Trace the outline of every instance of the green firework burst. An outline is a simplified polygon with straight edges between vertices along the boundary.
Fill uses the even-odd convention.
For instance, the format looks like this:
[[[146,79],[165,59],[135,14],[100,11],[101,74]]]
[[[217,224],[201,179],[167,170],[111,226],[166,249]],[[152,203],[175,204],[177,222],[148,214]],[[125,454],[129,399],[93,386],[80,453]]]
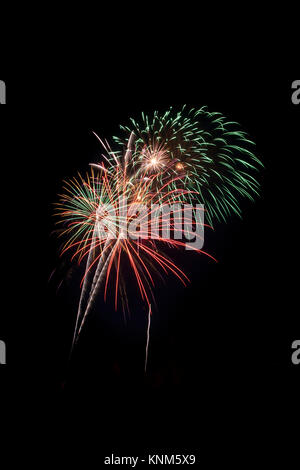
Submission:
[[[151,160],[164,166],[164,171],[160,173],[162,178],[168,177],[170,181],[170,189],[185,187],[189,192],[186,198],[190,200],[192,191],[197,192],[199,201],[205,205],[207,221],[212,225],[216,221],[226,221],[231,214],[241,215],[240,200],[244,198],[253,201],[259,194],[260,185],[258,179],[258,174],[263,165],[259,158],[255,154],[255,144],[241,128],[238,123],[229,120],[219,112],[208,112],[207,107],[189,109],[185,105],[177,113],[171,106],[163,115],[156,112],[150,117],[142,113],[142,119],[140,123],[132,119],[130,126],[120,126],[123,133],[123,137],[113,137],[119,148],[116,154],[121,155],[131,133],[135,134],[134,148],[132,154],[132,166],[136,174],[138,168],[151,171]]]

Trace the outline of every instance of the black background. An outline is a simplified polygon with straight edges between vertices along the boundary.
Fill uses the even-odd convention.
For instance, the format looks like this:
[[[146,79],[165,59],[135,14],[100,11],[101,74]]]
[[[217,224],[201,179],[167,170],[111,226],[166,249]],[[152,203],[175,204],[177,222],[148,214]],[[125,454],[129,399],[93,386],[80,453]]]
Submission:
[[[217,461],[243,463],[240,455],[255,462],[263,450],[263,461],[292,453],[297,436],[292,425],[298,422],[300,368],[291,363],[291,343],[300,336],[298,300],[298,243],[297,204],[300,108],[291,103],[291,80],[260,74],[217,75],[213,73],[174,72],[169,76],[161,68],[146,74],[144,69],[112,70],[108,67],[83,73],[42,73],[29,76],[24,70],[18,77],[0,76],[7,84],[7,106],[1,107],[2,217],[2,241],[3,301],[0,336],[7,343],[7,366],[1,366],[3,407],[9,410],[11,429],[8,436],[19,434],[26,443],[30,426],[36,433],[24,447],[29,453],[39,446],[47,446],[49,456],[62,448],[70,459],[82,456],[86,465],[99,464],[112,452],[124,455],[144,455],[149,451],[194,453],[213,462]],[[126,324],[121,312],[115,312],[111,304],[98,303],[69,367],[67,363],[79,293],[80,269],[68,274],[67,268],[58,257],[59,243],[54,235],[53,207],[63,179],[87,168],[89,162],[96,161],[100,148],[91,131],[109,139],[129,117],[186,103],[194,107],[205,105],[239,122],[257,144],[257,153],[266,165],[262,175],[262,197],[254,204],[244,204],[243,220],[231,217],[227,224],[217,224],[214,232],[206,234],[205,249],[219,260],[217,264],[207,258],[184,253],[178,260],[193,281],[187,289],[171,278],[157,289],[158,308],[152,319],[148,374],[143,373],[147,313],[135,301]],[[283,438],[289,435],[288,448],[283,449]]]

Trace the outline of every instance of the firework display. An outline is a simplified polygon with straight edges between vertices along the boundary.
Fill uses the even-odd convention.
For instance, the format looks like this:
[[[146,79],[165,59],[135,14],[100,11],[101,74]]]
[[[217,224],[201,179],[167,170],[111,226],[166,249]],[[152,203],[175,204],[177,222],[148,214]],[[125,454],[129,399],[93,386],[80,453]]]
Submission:
[[[141,298],[148,306],[150,322],[151,305],[155,302],[154,294],[156,279],[172,273],[185,285],[189,278],[170,256],[170,248],[184,249],[191,233],[199,243],[189,247],[197,252],[215,258],[201,249],[203,245],[204,228],[212,228],[216,222],[225,221],[232,214],[241,215],[240,201],[243,197],[252,200],[259,195],[259,185],[257,175],[262,164],[254,153],[254,144],[237,123],[227,120],[221,113],[211,113],[204,107],[200,109],[189,109],[185,106],[177,113],[171,108],[163,114],[156,112],[150,117],[143,113],[140,124],[131,118],[129,126],[121,126],[121,136],[113,138],[114,148],[97,136],[104,150],[100,160],[90,165],[90,170],[84,177],[80,175],[64,183],[64,191],[56,208],[59,231],[64,240],[62,254],[72,252],[71,260],[77,259],[79,263],[85,263],[86,268],[81,284],[81,294],[77,316],[73,344],[77,341],[97,295],[102,291],[105,299],[113,290],[115,309],[121,303],[124,309],[127,304],[126,283],[128,265],[132,271]],[[174,215],[166,217],[163,210],[166,206],[171,207]],[[176,228],[176,235],[172,234]]]

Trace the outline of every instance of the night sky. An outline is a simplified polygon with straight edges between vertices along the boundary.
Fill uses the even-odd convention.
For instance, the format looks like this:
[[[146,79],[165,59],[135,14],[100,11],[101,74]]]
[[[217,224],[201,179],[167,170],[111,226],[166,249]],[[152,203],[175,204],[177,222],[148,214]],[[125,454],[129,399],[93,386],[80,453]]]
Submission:
[[[291,364],[291,343],[300,337],[300,318],[298,304],[298,241],[297,206],[300,108],[291,103],[291,80],[242,75],[233,77],[197,76],[189,72],[178,76],[126,76],[125,81],[112,71],[78,76],[41,74],[35,77],[26,76],[22,81],[2,76],[7,83],[7,105],[0,113],[4,147],[2,181],[6,186],[3,205],[8,214],[3,226],[2,265],[5,279],[4,298],[8,300],[1,317],[0,338],[7,343],[7,365],[0,370],[8,405],[27,414],[19,428],[24,435],[30,415],[44,443],[102,462],[102,456],[117,451],[127,454],[158,449],[196,452],[214,463],[220,454],[230,462],[237,447],[254,461],[257,450],[264,449],[266,462],[270,452],[280,448],[282,433],[289,428],[298,407],[300,366]],[[104,303],[99,297],[70,364],[68,358],[80,292],[79,284],[84,269],[68,264],[68,257],[59,258],[59,242],[54,233],[53,203],[57,201],[63,180],[87,169],[90,162],[96,161],[101,149],[91,130],[108,139],[118,133],[118,126],[134,116],[185,104],[195,107],[205,105],[240,123],[257,145],[257,152],[266,166],[261,175],[262,197],[254,203],[242,202],[243,219],[232,216],[226,224],[215,224],[215,232],[206,231],[204,249],[217,258],[218,264],[206,257],[185,252],[176,254],[177,262],[191,278],[191,283],[186,289],[170,275],[157,289],[156,298],[158,307],[152,318],[147,376],[143,373],[147,322],[147,313],[130,285],[132,293],[131,315],[124,321],[122,311],[115,312],[111,299]],[[43,440],[43,427],[54,430]]]

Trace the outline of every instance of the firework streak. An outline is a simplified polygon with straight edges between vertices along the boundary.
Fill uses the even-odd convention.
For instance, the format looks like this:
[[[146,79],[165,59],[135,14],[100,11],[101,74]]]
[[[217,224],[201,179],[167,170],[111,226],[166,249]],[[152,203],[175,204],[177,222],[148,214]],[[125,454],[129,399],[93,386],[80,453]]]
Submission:
[[[253,199],[259,195],[259,184],[256,176],[262,164],[253,152],[254,144],[236,122],[228,121],[219,113],[209,113],[206,108],[188,110],[185,106],[178,113],[171,109],[161,115],[157,112],[150,118],[142,113],[142,120],[140,124],[131,118],[131,126],[121,126],[122,137],[113,137],[115,150],[97,136],[104,150],[99,162],[91,164],[89,173],[66,181],[56,212],[60,219],[57,223],[61,225],[60,235],[66,238],[61,253],[72,251],[72,259],[87,263],[81,285],[81,293],[73,341],[74,347],[97,296],[101,290],[106,300],[108,289],[113,292],[116,310],[120,301],[124,309],[128,304],[126,293],[126,268],[130,266],[141,297],[148,307],[148,326],[145,369],[147,365],[151,306],[154,301],[155,278],[173,273],[185,286],[189,279],[168,254],[164,253],[163,247],[182,249],[187,248],[214,258],[202,250],[204,228],[211,228],[215,222],[224,221],[232,214],[241,215],[240,198]],[[189,242],[192,235],[195,239],[194,245]],[[172,215],[166,210],[171,207]]]

